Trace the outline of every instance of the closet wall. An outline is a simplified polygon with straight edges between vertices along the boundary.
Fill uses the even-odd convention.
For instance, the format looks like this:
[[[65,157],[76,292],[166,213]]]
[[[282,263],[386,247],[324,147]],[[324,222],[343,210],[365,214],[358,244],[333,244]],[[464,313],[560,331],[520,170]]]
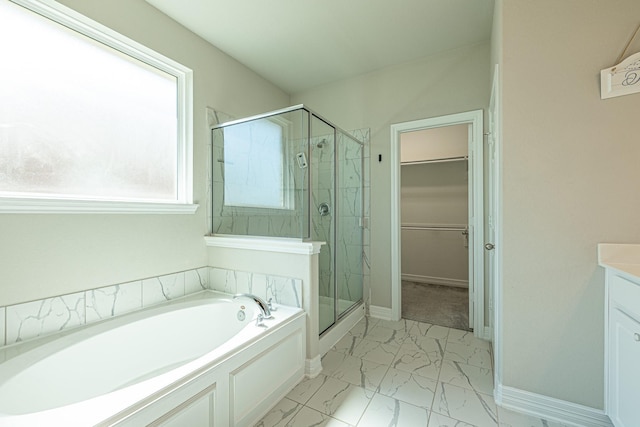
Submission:
[[[466,237],[463,233],[468,221],[468,186],[466,157],[467,153],[468,125],[458,125],[407,133],[401,136],[401,169],[402,255],[401,259],[402,279],[407,281],[464,287],[468,287],[468,246]]]

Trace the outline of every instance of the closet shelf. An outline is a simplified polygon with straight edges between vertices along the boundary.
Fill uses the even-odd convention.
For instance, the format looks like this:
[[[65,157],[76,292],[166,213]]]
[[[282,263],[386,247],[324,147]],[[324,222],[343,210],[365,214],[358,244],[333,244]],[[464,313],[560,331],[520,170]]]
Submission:
[[[415,161],[407,161],[401,162],[401,165],[414,165],[434,163],[452,162],[461,161],[466,161],[468,160],[468,156],[460,156],[458,157],[442,158],[438,159],[434,159]]]
[[[460,226],[456,225],[426,225],[408,224],[404,224],[400,226],[402,230],[418,230],[441,231],[467,231],[468,227],[461,225]]]

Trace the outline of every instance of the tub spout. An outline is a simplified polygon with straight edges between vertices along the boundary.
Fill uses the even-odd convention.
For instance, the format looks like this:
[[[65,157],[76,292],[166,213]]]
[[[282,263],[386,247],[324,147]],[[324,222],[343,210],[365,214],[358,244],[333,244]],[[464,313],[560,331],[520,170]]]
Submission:
[[[269,304],[259,297],[252,294],[244,293],[240,293],[242,294],[237,294],[233,296],[234,299],[242,297],[251,299],[257,304],[261,311],[265,319],[271,318],[271,311],[269,307]]]

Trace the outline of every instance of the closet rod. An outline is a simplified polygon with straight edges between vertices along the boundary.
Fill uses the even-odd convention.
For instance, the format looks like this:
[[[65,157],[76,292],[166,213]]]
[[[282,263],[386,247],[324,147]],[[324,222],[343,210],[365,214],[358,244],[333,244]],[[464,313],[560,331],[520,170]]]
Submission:
[[[401,165],[416,165],[423,164],[436,163],[449,162],[460,161],[464,161],[468,160],[468,156],[459,156],[461,157],[456,157],[446,158],[427,160],[417,161],[409,161],[401,162]]]
[[[403,230],[421,230],[444,231],[466,231],[468,227],[449,227],[427,226],[401,226],[402,231]]]

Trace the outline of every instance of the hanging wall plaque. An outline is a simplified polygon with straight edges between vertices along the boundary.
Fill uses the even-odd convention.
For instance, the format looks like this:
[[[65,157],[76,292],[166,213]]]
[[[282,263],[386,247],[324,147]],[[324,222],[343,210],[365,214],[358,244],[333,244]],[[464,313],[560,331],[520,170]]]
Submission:
[[[636,53],[613,67],[605,69],[601,71],[601,99],[605,99],[625,95],[636,93],[640,92],[640,53]]]

